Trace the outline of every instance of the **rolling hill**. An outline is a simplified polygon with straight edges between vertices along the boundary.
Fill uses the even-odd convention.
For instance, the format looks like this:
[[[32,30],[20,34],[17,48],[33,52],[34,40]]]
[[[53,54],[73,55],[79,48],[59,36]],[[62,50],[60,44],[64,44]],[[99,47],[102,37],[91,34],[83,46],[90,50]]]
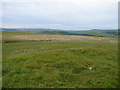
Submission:
[[[98,29],[86,30],[76,30],[78,31],[72,30],[65,30],[53,29],[49,29],[35,28],[3,28],[2,31],[10,31],[25,32],[31,32],[36,33],[51,34],[66,35],[72,35],[87,36],[92,36],[107,37],[116,37],[120,34],[117,29],[105,30]]]

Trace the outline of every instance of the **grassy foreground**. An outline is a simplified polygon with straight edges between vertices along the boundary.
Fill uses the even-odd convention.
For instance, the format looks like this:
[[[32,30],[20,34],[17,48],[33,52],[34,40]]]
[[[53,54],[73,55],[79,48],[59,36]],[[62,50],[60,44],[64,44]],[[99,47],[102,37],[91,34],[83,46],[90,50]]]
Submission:
[[[53,40],[47,40],[43,38],[39,40],[25,39],[20,40],[13,37],[11,36],[17,35],[21,35],[21,33],[3,32],[3,62],[2,60],[3,68],[3,88],[116,88],[118,85],[118,52],[117,43],[112,43],[111,40],[115,40],[111,38],[109,39],[98,40],[92,39],[89,40],[84,38],[82,39],[61,40],[62,39],[58,40],[51,39]],[[63,38],[63,35],[59,35],[59,37]],[[29,35],[24,33],[21,37],[23,37],[23,35]],[[12,39],[9,38],[12,37]],[[33,34],[28,34],[31,35]]]

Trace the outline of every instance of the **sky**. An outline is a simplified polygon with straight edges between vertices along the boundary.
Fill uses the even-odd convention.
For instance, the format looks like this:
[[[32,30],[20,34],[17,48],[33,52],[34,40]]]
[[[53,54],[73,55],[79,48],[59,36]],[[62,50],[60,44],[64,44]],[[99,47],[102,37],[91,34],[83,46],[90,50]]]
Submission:
[[[120,0],[33,0],[35,1],[29,0],[1,0],[0,7],[0,11],[2,14],[0,15],[1,19],[0,22],[1,27],[18,28],[44,28],[55,29],[74,30],[79,30],[98,29],[114,29],[118,28],[117,23],[118,25],[118,1]]]

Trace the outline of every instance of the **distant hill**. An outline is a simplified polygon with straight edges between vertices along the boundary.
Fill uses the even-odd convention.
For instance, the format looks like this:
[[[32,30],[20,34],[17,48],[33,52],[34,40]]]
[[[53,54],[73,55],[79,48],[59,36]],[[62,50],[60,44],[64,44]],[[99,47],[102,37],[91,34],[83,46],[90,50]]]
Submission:
[[[77,31],[73,30],[64,30],[54,29],[50,29],[36,28],[2,28],[2,31],[11,31],[26,32],[31,32],[38,33],[53,34],[68,35],[75,35],[88,36],[92,36],[107,37],[116,37],[120,34],[117,29],[106,30],[96,29],[88,30],[84,30],[80,31],[82,30],[78,31],[77,29]]]

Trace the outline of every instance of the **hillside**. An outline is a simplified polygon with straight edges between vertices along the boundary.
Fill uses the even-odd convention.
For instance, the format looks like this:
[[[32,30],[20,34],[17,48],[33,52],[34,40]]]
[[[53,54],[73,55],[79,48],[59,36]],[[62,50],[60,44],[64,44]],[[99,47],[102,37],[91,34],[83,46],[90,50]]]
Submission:
[[[81,31],[67,30],[62,30],[52,29],[48,29],[34,28],[4,28],[1,30],[6,31],[10,31],[25,32],[32,32],[37,33],[50,34],[54,34],[67,35],[71,35],[86,36],[91,36],[106,37],[117,37],[119,33],[118,34],[118,30],[102,30],[98,29],[88,30]]]
[[[118,48],[117,40],[116,38],[100,37],[86,36],[64,35],[55,35],[25,32],[5,32],[4,30],[3,34],[2,51],[2,71],[3,77],[2,75],[3,83],[2,81],[3,88],[114,88],[118,87]]]

